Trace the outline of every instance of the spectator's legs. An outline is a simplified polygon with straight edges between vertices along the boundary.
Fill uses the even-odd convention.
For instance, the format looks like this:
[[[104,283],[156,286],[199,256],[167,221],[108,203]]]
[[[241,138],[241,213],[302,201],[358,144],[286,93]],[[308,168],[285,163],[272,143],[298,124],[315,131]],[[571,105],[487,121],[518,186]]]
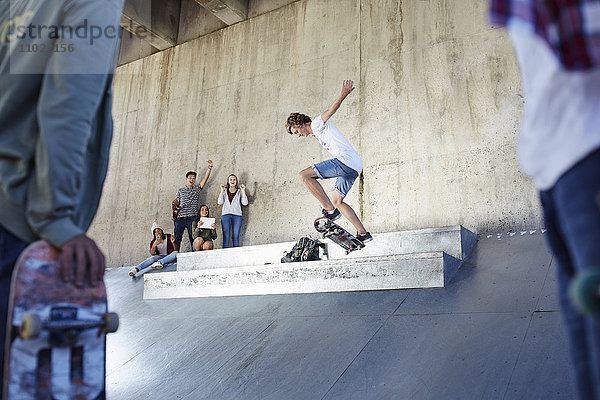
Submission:
[[[194,241],[194,242],[193,246],[195,251],[201,251],[203,247],[204,241],[201,237],[197,237]]]
[[[232,215],[233,235],[232,240],[233,238],[233,247],[238,247],[240,246],[240,242],[239,238],[242,224],[242,216],[238,215]]]
[[[180,247],[185,227],[185,221],[183,217],[182,217],[175,219],[174,226],[174,230],[175,242],[178,247]]]
[[[0,317],[0,397],[2,390],[5,344],[8,309],[10,286],[13,268],[19,255],[25,248],[28,245],[0,226]]]
[[[155,256],[151,256],[143,261],[135,267],[139,270],[141,270],[149,266],[153,263],[163,258],[163,256],[159,255],[153,255]]]
[[[226,214],[221,216],[221,222],[223,237],[223,248],[229,248],[230,236],[233,215],[229,214]]]
[[[212,250],[213,248],[213,242],[210,240],[206,240],[205,242],[204,240],[203,247],[202,245],[203,250]]]
[[[186,217],[185,220],[185,227],[187,230],[190,243],[191,248],[192,246],[192,251],[194,251],[193,242],[194,244],[194,242],[192,234],[193,230],[192,225],[195,218],[193,217]]]
[[[168,264],[171,263],[175,262],[177,257],[178,251],[174,251],[172,252],[166,256],[160,256],[161,258],[161,260],[160,260],[163,265],[163,266]]]
[[[580,314],[575,310],[568,296],[568,287],[574,275],[586,269],[600,268],[600,207],[598,203],[600,191],[600,151],[596,151],[563,175],[552,189],[541,193],[548,241],[556,259],[561,310],[568,334],[572,359],[575,369],[576,383],[581,399],[600,399],[600,321]]]

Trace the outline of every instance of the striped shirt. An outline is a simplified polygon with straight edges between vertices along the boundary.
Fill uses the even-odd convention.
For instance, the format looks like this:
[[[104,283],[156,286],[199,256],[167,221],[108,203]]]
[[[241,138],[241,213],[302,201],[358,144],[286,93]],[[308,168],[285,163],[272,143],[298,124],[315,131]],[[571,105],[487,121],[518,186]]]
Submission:
[[[179,188],[176,195],[177,200],[179,200],[180,208],[179,212],[177,217],[196,217],[198,213],[200,205],[199,204],[199,196],[202,189],[199,185],[195,185],[190,188],[186,186]]]

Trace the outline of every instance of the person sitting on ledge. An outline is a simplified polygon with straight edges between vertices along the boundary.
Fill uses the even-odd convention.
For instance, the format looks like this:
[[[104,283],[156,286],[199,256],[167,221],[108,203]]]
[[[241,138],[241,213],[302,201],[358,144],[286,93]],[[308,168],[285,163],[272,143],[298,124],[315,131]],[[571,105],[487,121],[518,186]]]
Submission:
[[[128,272],[131,277],[135,277],[136,273],[145,268],[150,266],[153,269],[162,269],[165,265],[176,261],[176,259],[178,252],[178,248],[175,243],[175,238],[170,234],[165,234],[162,228],[154,221],[151,230],[154,236],[150,243],[150,256]]]
[[[216,225],[214,221],[210,227],[203,227],[203,222],[201,218],[209,218],[209,209],[207,205],[201,205],[197,218],[193,222],[192,226],[195,227],[192,235],[194,240],[193,243],[194,249],[197,251],[208,250],[213,250],[213,241],[217,239]]]

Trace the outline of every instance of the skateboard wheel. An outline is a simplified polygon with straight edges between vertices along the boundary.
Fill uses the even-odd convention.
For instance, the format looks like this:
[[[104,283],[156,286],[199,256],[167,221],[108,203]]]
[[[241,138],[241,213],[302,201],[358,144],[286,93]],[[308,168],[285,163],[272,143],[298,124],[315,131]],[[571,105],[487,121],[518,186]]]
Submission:
[[[592,270],[580,273],[572,282],[569,289],[569,295],[578,310],[585,314],[593,316],[600,316],[600,270]]]
[[[105,333],[113,333],[117,331],[119,326],[119,317],[117,313],[112,312],[108,312],[102,315],[102,317],[105,323],[105,324],[102,330]]]
[[[42,329],[42,323],[41,319],[38,315],[34,314],[25,314],[22,319],[20,328],[19,332],[21,339],[25,340],[29,339],[33,339],[37,338],[40,334]]]
[[[316,220],[315,219],[314,225],[315,229],[319,232],[326,232],[327,228],[324,221],[320,218]]]

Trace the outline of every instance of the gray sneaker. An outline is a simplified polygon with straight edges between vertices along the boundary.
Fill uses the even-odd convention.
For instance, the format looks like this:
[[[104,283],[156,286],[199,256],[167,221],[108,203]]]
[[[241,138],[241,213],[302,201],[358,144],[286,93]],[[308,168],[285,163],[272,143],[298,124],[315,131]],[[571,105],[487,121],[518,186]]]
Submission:
[[[369,232],[366,233],[362,235],[358,235],[358,233],[356,237],[362,242],[365,243],[373,240],[373,238]]]
[[[341,215],[340,211],[336,208],[332,213],[329,212],[324,209],[322,211],[323,216],[331,221],[334,221],[338,219]]]

